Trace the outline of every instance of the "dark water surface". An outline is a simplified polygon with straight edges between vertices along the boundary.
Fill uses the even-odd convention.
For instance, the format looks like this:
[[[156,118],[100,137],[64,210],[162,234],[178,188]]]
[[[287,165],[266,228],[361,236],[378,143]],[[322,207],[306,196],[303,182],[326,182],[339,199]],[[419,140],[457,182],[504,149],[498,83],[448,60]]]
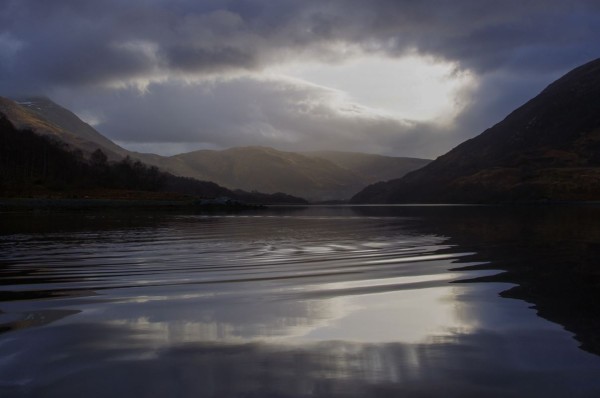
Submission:
[[[281,208],[227,215],[100,211],[0,212],[0,397],[536,397],[599,397],[600,389],[600,206],[492,207],[401,207],[335,207]]]

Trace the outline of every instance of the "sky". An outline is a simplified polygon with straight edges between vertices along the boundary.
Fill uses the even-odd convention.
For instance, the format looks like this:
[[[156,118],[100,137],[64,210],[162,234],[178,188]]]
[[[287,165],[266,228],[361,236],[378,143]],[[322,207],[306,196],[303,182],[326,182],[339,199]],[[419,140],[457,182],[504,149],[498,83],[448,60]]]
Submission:
[[[147,0],[0,0],[0,96],[15,98],[43,94],[71,110],[102,133],[127,149],[169,155],[203,148],[222,149],[237,146],[260,145],[295,151],[327,149],[434,158],[492,126],[570,69],[600,57],[600,1],[594,0],[489,0]]]

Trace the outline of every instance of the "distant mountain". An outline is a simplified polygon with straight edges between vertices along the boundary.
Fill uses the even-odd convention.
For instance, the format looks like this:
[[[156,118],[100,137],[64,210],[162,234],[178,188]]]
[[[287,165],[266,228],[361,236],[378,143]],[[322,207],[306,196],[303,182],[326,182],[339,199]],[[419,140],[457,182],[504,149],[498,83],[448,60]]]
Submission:
[[[63,137],[74,138],[51,122],[19,109],[10,103],[13,118],[16,112],[21,112],[21,124],[44,129],[45,134],[40,134],[29,128],[17,128],[0,109],[0,197],[37,197],[70,198],[85,197],[119,199],[166,199],[179,200],[190,197],[211,198],[227,196],[232,199],[249,203],[290,203],[303,204],[306,200],[281,193],[273,194],[264,194],[256,192],[233,191],[213,183],[174,175],[160,171],[156,166],[149,166],[127,155],[118,161],[110,161],[102,150],[97,149],[88,156],[78,147],[64,141]]]
[[[358,178],[352,171],[343,169],[324,159],[306,156],[297,153],[280,151],[266,147],[241,147],[220,151],[204,150],[181,154],[169,158],[165,168],[176,174],[214,181],[229,188],[238,188],[246,190],[256,190],[269,193],[283,192],[315,199],[346,198],[350,196]]]
[[[423,167],[432,161],[428,159],[424,159],[407,157],[395,157],[364,153],[354,152],[332,151],[316,151],[314,152],[306,152],[305,155],[319,158],[327,160],[338,166],[351,171],[361,176],[361,178],[369,183],[378,181],[382,181],[398,178],[410,172]]]
[[[335,151],[302,153],[281,151],[266,147],[240,147],[220,151],[204,150],[166,157],[160,155],[131,152],[119,146],[101,134],[70,111],[43,97],[28,98],[15,101],[0,97],[0,111],[17,129],[28,129],[42,135],[51,136],[67,143],[71,148],[81,150],[87,157],[97,149],[101,149],[111,161],[118,161],[127,156],[179,176],[214,182],[233,190],[258,191],[271,194],[281,192],[314,200],[335,200],[346,199],[363,187],[377,181],[400,177],[408,172],[424,166],[429,160]]]
[[[556,200],[600,200],[600,58],[575,69],[550,85],[537,96],[510,114],[502,121],[476,137],[463,143],[424,167],[401,178],[384,183],[373,184],[351,198],[353,203],[459,202],[467,203],[490,202]]]
[[[175,174],[213,181],[230,188],[240,188],[246,190],[257,190],[269,193],[281,191],[315,200],[346,199],[359,189],[373,182],[389,176],[397,177],[426,164],[426,160],[407,158],[397,158],[357,153],[328,152],[301,153],[281,151],[267,147],[239,147],[220,151],[204,150],[181,154],[166,159],[160,164]]]

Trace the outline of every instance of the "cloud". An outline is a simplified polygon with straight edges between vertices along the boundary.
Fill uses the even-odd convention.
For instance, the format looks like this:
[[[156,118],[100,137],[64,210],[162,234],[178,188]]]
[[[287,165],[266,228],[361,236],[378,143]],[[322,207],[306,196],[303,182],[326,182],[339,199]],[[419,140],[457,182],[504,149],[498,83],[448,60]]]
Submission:
[[[104,114],[103,130],[120,142],[201,142],[207,145],[225,146],[262,143],[283,147],[309,147],[311,139],[336,147],[402,153],[421,144],[420,153],[437,154],[465,138],[477,134],[567,70],[600,55],[600,5],[597,1],[527,0],[495,2],[426,0],[417,2],[386,0],[278,0],[200,0],[108,0],[101,2],[89,0],[6,0],[0,12],[0,89],[1,95],[46,94],[80,110]],[[340,114],[331,106],[332,94],[325,89],[257,79],[277,65],[288,65],[308,60],[324,64],[338,64],[370,55],[382,58],[425,57],[432,62],[451,62],[458,70],[471,72],[479,81],[479,89],[468,93],[472,98],[457,98],[471,104],[451,125],[440,127],[425,123],[412,123],[360,114],[353,116]],[[208,90],[210,81],[220,81]],[[141,98],[137,89],[147,90]],[[196,112],[187,117],[183,110]]]
[[[87,0],[75,1],[12,0],[3,12],[4,32],[26,44],[17,56],[13,69],[13,83],[2,86],[22,84],[33,76],[40,88],[109,82],[169,73],[176,74],[224,73],[228,70],[257,70],[275,62],[284,62],[303,57],[331,60],[348,54],[347,48],[354,47],[363,52],[378,52],[393,56],[416,52],[457,62],[463,67],[481,72],[502,68],[538,68],[541,64],[550,69],[560,69],[584,61],[600,51],[596,38],[600,36],[600,7],[593,1],[566,2],[562,1],[513,1],[490,3],[467,1],[448,2],[440,1],[402,2],[386,0],[365,1],[278,1],[254,0],[221,2],[217,1],[107,1],[101,3]]]
[[[313,150],[327,148],[383,153],[390,152],[390,148],[399,148],[404,155],[417,154],[430,157],[433,151],[421,149],[423,137],[420,132],[430,129],[427,123],[405,121],[374,114],[361,106],[351,102],[340,92],[290,79],[247,77],[208,81],[190,84],[175,81],[149,85],[145,94],[135,89],[121,90],[116,94],[110,90],[97,91],[94,95],[76,99],[60,98],[62,103],[94,123],[97,129],[114,140],[131,149],[169,154],[174,150],[180,150],[184,142],[188,150],[200,148],[223,148],[247,145],[267,145],[289,150]]]

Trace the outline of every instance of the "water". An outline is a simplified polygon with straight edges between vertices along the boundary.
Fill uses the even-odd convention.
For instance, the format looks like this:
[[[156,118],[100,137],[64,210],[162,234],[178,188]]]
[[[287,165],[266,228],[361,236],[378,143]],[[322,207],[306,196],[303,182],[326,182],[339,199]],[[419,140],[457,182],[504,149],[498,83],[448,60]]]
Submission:
[[[0,397],[326,397],[441,396],[449,397],[600,396],[600,273],[597,266],[600,250],[600,208],[594,206],[528,207],[337,207],[281,208],[225,215],[104,211],[5,212],[0,215]]]

